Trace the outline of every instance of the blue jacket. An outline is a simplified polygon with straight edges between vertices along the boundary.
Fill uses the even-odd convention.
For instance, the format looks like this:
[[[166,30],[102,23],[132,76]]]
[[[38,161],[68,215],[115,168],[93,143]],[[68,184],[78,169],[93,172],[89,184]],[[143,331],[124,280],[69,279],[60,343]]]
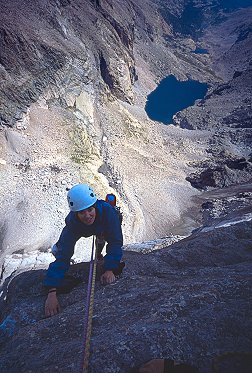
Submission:
[[[102,200],[97,200],[96,205],[96,218],[94,223],[90,226],[86,225],[79,220],[74,212],[69,213],[65,220],[65,226],[62,231],[59,239],[56,245],[58,250],[55,256],[56,260],[49,265],[44,283],[45,286],[54,287],[58,287],[62,285],[65,273],[70,268],[70,260],[73,255],[75,243],[82,237],[89,237],[93,235],[100,236],[102,235],[107,243],[106,250],[106,254],[104,258],[104,270],[112,270],[117,268],[122,257],[122,250],[123,240],[121,226],[117,213],[111,205]]]

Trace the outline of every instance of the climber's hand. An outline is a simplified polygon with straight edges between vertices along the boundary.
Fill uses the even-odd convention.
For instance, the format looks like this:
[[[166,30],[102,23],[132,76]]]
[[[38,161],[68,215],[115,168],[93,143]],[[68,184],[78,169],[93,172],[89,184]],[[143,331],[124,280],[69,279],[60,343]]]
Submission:
[[[109,270],[107,271],[102,275],[100,279],[102,284],[104,285],[113,283],[116,279],[115,276],[112,271]]]
[[[60,305],[57,298],[56,292],[53,292],[48,294],[45,304],[45,315],[46,317],[50,317],[55,315],[60,312]]]

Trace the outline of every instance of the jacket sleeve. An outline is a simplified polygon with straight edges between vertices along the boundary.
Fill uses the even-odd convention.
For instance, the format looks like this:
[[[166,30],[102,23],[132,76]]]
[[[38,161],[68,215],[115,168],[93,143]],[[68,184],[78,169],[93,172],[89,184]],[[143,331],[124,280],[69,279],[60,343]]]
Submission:
[[[64,278],[65,272],[69,269],[70,265],[70,260],[73,255],[74,251],[74,247],[76,242],[81,236],[74,228],[71,224],[66,224],[61,233],[60,237],[56,245],[58,249],[55,255],[56,260],[50,264],[46,274],[46,277],[44,281],[44,285],[48,287],[58,287],[62,286]]]
[[[105,214],[104,219],[105,223],[105,227],[104,236],[107,243],[106,250],[106,254],[104,258],[104,270],[112,270],[118,268],[118,266],[122,257],[122,253],[123,239],[121,225],[117,214],[113,207],[108,207],[104,212]]]

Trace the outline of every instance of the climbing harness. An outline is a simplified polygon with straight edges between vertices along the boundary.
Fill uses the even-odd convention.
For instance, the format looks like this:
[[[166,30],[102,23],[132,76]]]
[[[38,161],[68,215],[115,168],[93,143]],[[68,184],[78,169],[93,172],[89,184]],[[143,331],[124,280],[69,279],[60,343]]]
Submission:
[[[95,241],[95,237],[93,236],[92,248],[90,264],[88,285],[87,294],[86,307],[84,327],[84,346],[83,369],[83,373],[88,373],[88,367],[90,352],[90,342],[92,326],[92,321],[94,301],[95,280],[96,274],[96,258]]]

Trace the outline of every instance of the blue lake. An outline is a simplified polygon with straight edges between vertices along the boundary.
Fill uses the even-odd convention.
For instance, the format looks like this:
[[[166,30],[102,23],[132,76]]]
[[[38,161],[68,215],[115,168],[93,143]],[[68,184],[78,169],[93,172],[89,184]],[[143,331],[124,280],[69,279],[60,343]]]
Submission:
[[[178,81],[173,75],[169,75],[169,76],[162,80],[156,89],[147,96],[147,100],[145,108],[146,112],[150,119],[161,122],[165,124],[170,124],[173,122],[172,117],[175,113],[193,105],[196,100],[204,97],[207,91],[208,85],[205,83],[201,83],[197,81],[192,80],[184,81]]]
[[[208,50],[206,49],[200,48],[196,48],[193,52],[193,53],[198,54],[208,54]]]

